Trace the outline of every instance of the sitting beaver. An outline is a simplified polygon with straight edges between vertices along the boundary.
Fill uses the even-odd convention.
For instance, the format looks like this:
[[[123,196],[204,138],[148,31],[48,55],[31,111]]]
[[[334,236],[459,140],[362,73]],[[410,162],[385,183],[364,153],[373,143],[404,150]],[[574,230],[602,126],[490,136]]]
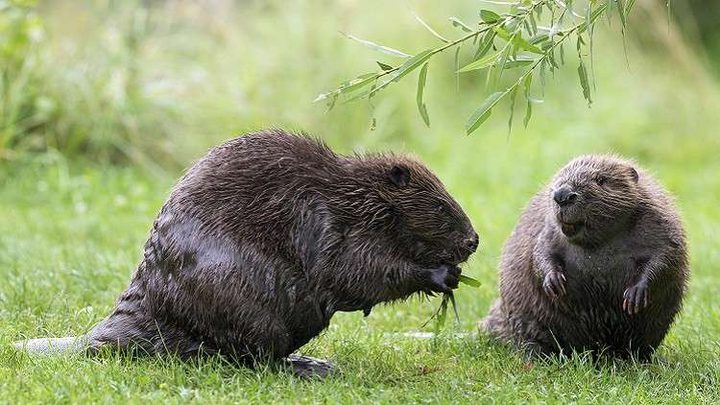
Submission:
[[[148,354],[174,353],[182,357],[218,353],[227,355],[245,364],[283,359],[324,330],[335,312],[364,310],[366,314],[378,303],[403,299],[415,293],[446,293],[457,287],[460,270],[456,267],[478,248],[478,237],[466,215],[431,171],[414,159],[395,155],[340,156],[318,141],[276,130],[244,135],[215,148],[189,170],[177,184],[157,216],[144,249],[144,257],[126,291],[120,297],[113,312],[84,338],[36,339],[18,344],[32,352],[64,351],[82,348],[94,351],[105,345],[122,349],[134,348]],[[295,356],[296,371],[323,364]]]
[[[582,156],[572,161],[558,172],[549,186],[536,195],[525,210],[504,248],[501,265],[500,297],[481,326],[494,337],[512,343],[529,354],[567,354],[573,351],[591,351],[595,357],[604,354],[614,357],[648,360],[663,339],[680,308],[686,286],[688,267],[684,230],[671,198],[651,176],[629,161],[611,156]]]

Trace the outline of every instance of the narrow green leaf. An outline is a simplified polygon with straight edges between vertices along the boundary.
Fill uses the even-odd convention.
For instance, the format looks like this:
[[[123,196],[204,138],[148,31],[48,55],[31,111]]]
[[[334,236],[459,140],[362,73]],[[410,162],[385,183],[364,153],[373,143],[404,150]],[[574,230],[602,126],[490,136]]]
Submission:
[[[368,90],[364,90],[356,93],[342,100],[341,104],[346,104],[351,103],[360,99],[364,99],[365,98],[369,99],[374,95],[374,91],[376,88],[376,86],[370,86],[372,87]]]
[[[517,93],[518,86],[513,86],[513,87],[510,93],[510,112],[508,122],[508,133],[512,132],[512,127],[514,115],[515,104]]]
[[[555,49],[551,49],[547,54],[547,59],[550,65],[550,69],[553,74],[555,69],[559,69],[559,65],[557,63],[555,56]]]
[[[328,112],[332,110],[336,104],[337,100],[337,95],[333,95],[333,96],[327,99],[326,106],[326,112]]]
[[[511,61],[511,53],[513,60],[517,55],[513,52],[515,47],[505,46],[504,50],[499,59],[499,64],[498,64],[500,68],[496,70],[497,74],[494,80],[496,84],[501,80],[503,73],[505,69],[505,66],[510,59]]]
[[[588,101],[588,106],[592,103],[587,71],[583,62],[580,58],[580,63],[578,68],[578,72],[581,86],[583,91],[584,98]]]
[[[486,111],[486,112],[474,119],[474,122],[471,127],[466,126],[466,134],[469,135],[476,130],[491,116],[492,110],[491,110]],[[468,124],[470,121],[472,120],[468,120]]]
[[[501,18],[501,16],[494,12],[489,10],[481,10],[480,12],[480,16],[483,21],[488,24],[492,24],[498,22]]]
[[[533,72],[529,72],[525,77],[523,81],[524,93],[527,103],[525,114],[523,121],[524,128],[528,128],[527,127],[532,115],[532,105],[530,93],[531,92],[533,77]]]
[[[388,86],[391,82],[395,82],[399,80],[406,75],[412,71],[417,68],[429,59],[433,54],[433,50],[426,50],[414,56],[409,59],[398,68],[398,70],[391,74],[389,79],[377,87],[374,91],[370,92],[370,96],[371,96]]]
[[[393,81],[397,81],[421,65],[430,58],[433,54],[433,50],[426,50],[414,56],[406,61],[398,70],[393,76]]]
[[[367,96],[369,102],[375,94],[374,92],[378,85],[376,81],[370,88],[371,89],[367,90]],[[373,109],[374,111],[374,106]],[[372,104],[371,105],[372,107]]]
[[[496,63],[500,55],[504,51],[500,51],[494,52],[480,59],[470,63],[458,70],[458,73],[462,73],[480,69],[490,66]]]
[[[532,35],[536,35],[538,30],[537,23],[535,17],[533,13],[530,13],[529,16],[530,23],[531,29],[530,34]]]
[[[451,41],[445,38],[436,31],[431,27],[418,15],[414,13],[413,14],[417,21],[422,25],[434,36],[443,42],[447,43]]]
[[[462,45],[461,45],[456,48],[454,59],[455,79],[456,87],[456,91],[460,92],[460,75],[458,71],[459,71],[460,67],[460,59],[459,57]]]
[[[603,14],[607,8],[607,3],[603,3],[593,10],[591,14],[589,19],[586,18],[586,20],[583,25],[579,28],[577,32],[581,33],[585,32],[588,28],[592,26],[599,17],[603,15]]]
[[[523,50],[538,54],[545,54],[542,50],[529,42],[524,38],[522,36],[520,30],[512,34],[509,33],[504,29],[500,27],[495,27],[494,30],[497,34],[499,36],[515,46],[516,47]]]
[[[436,315],[436,322],[435,329],[436,333],[440,332],[444,325],[446,321],[447,314],[448,300],[449,302],[448,294],[444,294],[440,307]]]
[[[542,55],[544,53],[541,49],[527,41],[526,39],[522,37],[519,32],[514,35],[512,43],[519,48],[530,52]]]
[[[523,122],[525,128],[527,128],[529,122],[532,116],[532,103],[530,99],[528,99],[527,102],[526,111],[525,116]]]
[[[428,128],[430,125],[429,117],[428,115],[426,106],[423,101],[423,97],[427,74],[428,68],[428,63],[425,63],[422,67],[419,74],[417,90],[416,101],[419,112],[423,120]]]
[[[528,34],[530,35],[534,35],[533,31],[532,33],[532,28],[530,25],[528,20],[525,20],[523,23],[523,27]]]
[[[625,7],[623,1],[624,0],[615,0],[617,7],[618,12],[621,22],[623,28],[623,32],[626,27],[626,22]]]
[[[496,33],[493,31],[488,31],[484,36],[482,41],[481,41],[475,54],[473,57],[473,60],[476,60],[482,57],[492,48],[494,40]]]
[[[536,62],[536,59],[531,58],[522,56],[519,56],[515,59],[511,59],[505,62],[503,69],[510,69],[514,68],[527,66],[532,64]]]
[[[369,100],[375,95],[375,91],[377,88],[377,81],[375,81],[369,89],[360,91],[353,94],[349,97],[343,100],[341,104],[347,104],[355,101],[361,99],[366,98]]]
[[[524,78],[523,83],[524,91],[526,98],[530,98],[530,93],[533,79],[533,75],[531,71],[530,73],[526,74],[528,75]]]
[[[336,89],[332,91],[320,94],[316,98],[313,102],[316,102],[324,100],[331,96],[335,96],[346,93],[352,92],[371,84],[378,78],[378,73],[369,73],[357,77],[351,80],[347,81],[343,83]]]
[[[489,118],[493,107],[497,104],[502,97],[508,93],[507,89],[506,91],[496,92],[492,94],[487,98],[482,103],[469,118],[466,124],[466,133],[470,134],[476,130],[481,124]]]
[[[628,0],[627,4],[626,2],[625,13],[626,15],[630,13],[630,12],[633,8],[636,1],[637,0]]]
[[[379,61],[376,61],[376,62],[383,71],[386,71],[394,69],[393,67],[389,65]]]
[[[475,279],[468,276],[463,275],[459,275],[459,282],[463,284],[465,284],[471,287],[477,288],[481,286],[481,282]]]
[[[529,39],[528,42],[533,45],[538,46],[536,45],[541,45],[550,39],[548,35],[546,34],[538,34]]]
[[[403,58],[408,58],[412,56],[398,50],[369,41],[361,39],[350,34],[342,33],[343,35],[352,40],[356,41],[373,50],[381,52],[390,55]]]
[[[449,20],[452,24],[453,26],[457,27],[466,32],[472,32],[473,30],[468,26],[462,22],[462,21],[455,17],[450,17]]]
[[[458,315],[457,307],[453,292],[451,292],[445,295],[449,295],[449,299],[452,306],[456,321],[458,323],[460,322],[459,313]]]
[[[589,46],[590,70],[590,75],[592,79],[593,89],[596,89],[595,73],[594,64],[594,47],[593,42],[594,30],[594,26],[591,25],[589,29],[587,30],[588,34]],[[587,7],[587,12],[586,21],[591,20],[592,7],[592,3],[589,3]],[[578,35],[582,35],[582,33],[578,31]]]
[[[511,41],[511,34],[507,32],[503,27],[498,26],[493,28],[493,30],[497,35],[498,36],[507,41]]]
[[[332,96],[339,94],[337,91],[338,90],[333,90],[333,91],[322,93],[317,96],[313,101],[313,102],[317,102],[328,99]]]
[[[378,73],[369,73],[360,76],[346,83],[339,88],[340,93],[345,93],[353,91],[366,86],[372,83],[378,77]]]

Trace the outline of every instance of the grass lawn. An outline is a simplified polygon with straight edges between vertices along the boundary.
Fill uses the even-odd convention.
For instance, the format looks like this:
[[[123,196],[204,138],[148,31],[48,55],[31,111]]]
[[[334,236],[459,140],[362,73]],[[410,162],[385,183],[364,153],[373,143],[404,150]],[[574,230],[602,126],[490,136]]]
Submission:
[[[480,289],[461,288],[458,297],[461,324],[448,323],[445,333],[434,339],[409,338],[405,333],[417,331],[439,303],[416,300],[376,308],[368,319],[359,312],[336,314],[328,331],[301,350],[305,354],[332,359],[342,372],[325,381],[304,381],[282,372],[244,370],[214,359],[186,365],[173,360],[151,359],[133,361],[120,357],[82,358],[32,358],[13,352],[8,343],[26,337],[79,335],[108,314],[117,296],[124,288],[141,255],[141,247],[152,220],[172,184],[174,175],[148,175],[144,170],[68,163],[61,158],[36,159],[3,168],[0,198],[0,303],[0,398],[16,403],[54,399],[73,402],[142,401],[273,401],[310,402],[319,401],[372,402],[508,400],[635,402],[687,401],[711,403],[720,398],[720,311],[714,301],[720,290],[717,220],[720,212],[715,200],[720,193],[719,161],[713,151],[717,144],[699,135],[697,148],[690,142],[684,150],[695,154],[673,159],[674,151],[652,141],[626,146],[677,195],[689,230],[693,274],[685,308],[652,364],[615,363],[596,368],[580,356],[566,361],[526,364],[515,353],[475,334],[475,324],[496,296],[496,264],[502,243],[527,199],[569,156],[586,151],[616,150],[620,147],[610,138],[569,143],[571,135],[537,139],[521,133],[509,143],[503,136],[464,138],[443,148],[419,144],[406,146],[431,163],[469,213],[482,239],[482,247],[464,268],[466,273],[483,281]],[[475,152],[495,147],[497,154]],[[598,111],[585,116],[599,121]],[[642,148],[651,148],[643,160]],[[551,125],[544,119],[537,125]]]

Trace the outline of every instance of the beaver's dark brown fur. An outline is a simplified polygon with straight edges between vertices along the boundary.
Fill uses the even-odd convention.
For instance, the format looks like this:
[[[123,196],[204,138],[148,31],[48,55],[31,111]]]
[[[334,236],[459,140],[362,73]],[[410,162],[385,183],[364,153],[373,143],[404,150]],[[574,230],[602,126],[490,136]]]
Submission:
[[[275,130],[245,135],[213,149],[180,179],[155,221],[140,264],[127,290],[122,294],[113,313],[88,334],[89,347],[136,347],[147,353],[174,353],[184,356],[221,352],[240,360],[279,359],[289,355],[325,329],[335,311],[368,311],[376,304],[405,298],[415,293],[448,292],[457,287],[459,270],[456,266],[476,250],[478,238],[465,214],[432,172],[417,160],[389,154],[345,157],[337,155],[320,142]],[[30,341],[27,348],[48,347],[45,341]]]
[[[688,274],[688,265],[684,230],[672,200],[650,175],[640,169],[632,162],[611,156],[582,156],[572,161],[558,172],[550,184],[533,198],[506,244],[501,261],[500,297],[481,326],[496,338],[513,343],[529,353],[550,354],[584,351],[621,357],[635,356],[647,360],[662,341],[681,306]]]

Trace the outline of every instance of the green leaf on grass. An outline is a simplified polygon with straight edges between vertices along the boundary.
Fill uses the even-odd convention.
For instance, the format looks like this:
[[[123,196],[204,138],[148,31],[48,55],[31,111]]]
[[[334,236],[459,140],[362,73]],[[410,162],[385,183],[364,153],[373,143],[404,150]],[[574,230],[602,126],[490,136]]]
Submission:
[[[447,315],[447,310],[449,298],[448,297],[449,294],[444,294],[440,307],[437,312],[435,318],[436,316],[435,330],[436,334],[440,332],[444,325],[446,321]]]
[[[449,299],[452,306],[456,321],[458,324],[460,321],[459,314],[458,314],[456,302],[454,297],[454,293],[451,292],[451,293],[445,295],[450,297],[449,298]]]

